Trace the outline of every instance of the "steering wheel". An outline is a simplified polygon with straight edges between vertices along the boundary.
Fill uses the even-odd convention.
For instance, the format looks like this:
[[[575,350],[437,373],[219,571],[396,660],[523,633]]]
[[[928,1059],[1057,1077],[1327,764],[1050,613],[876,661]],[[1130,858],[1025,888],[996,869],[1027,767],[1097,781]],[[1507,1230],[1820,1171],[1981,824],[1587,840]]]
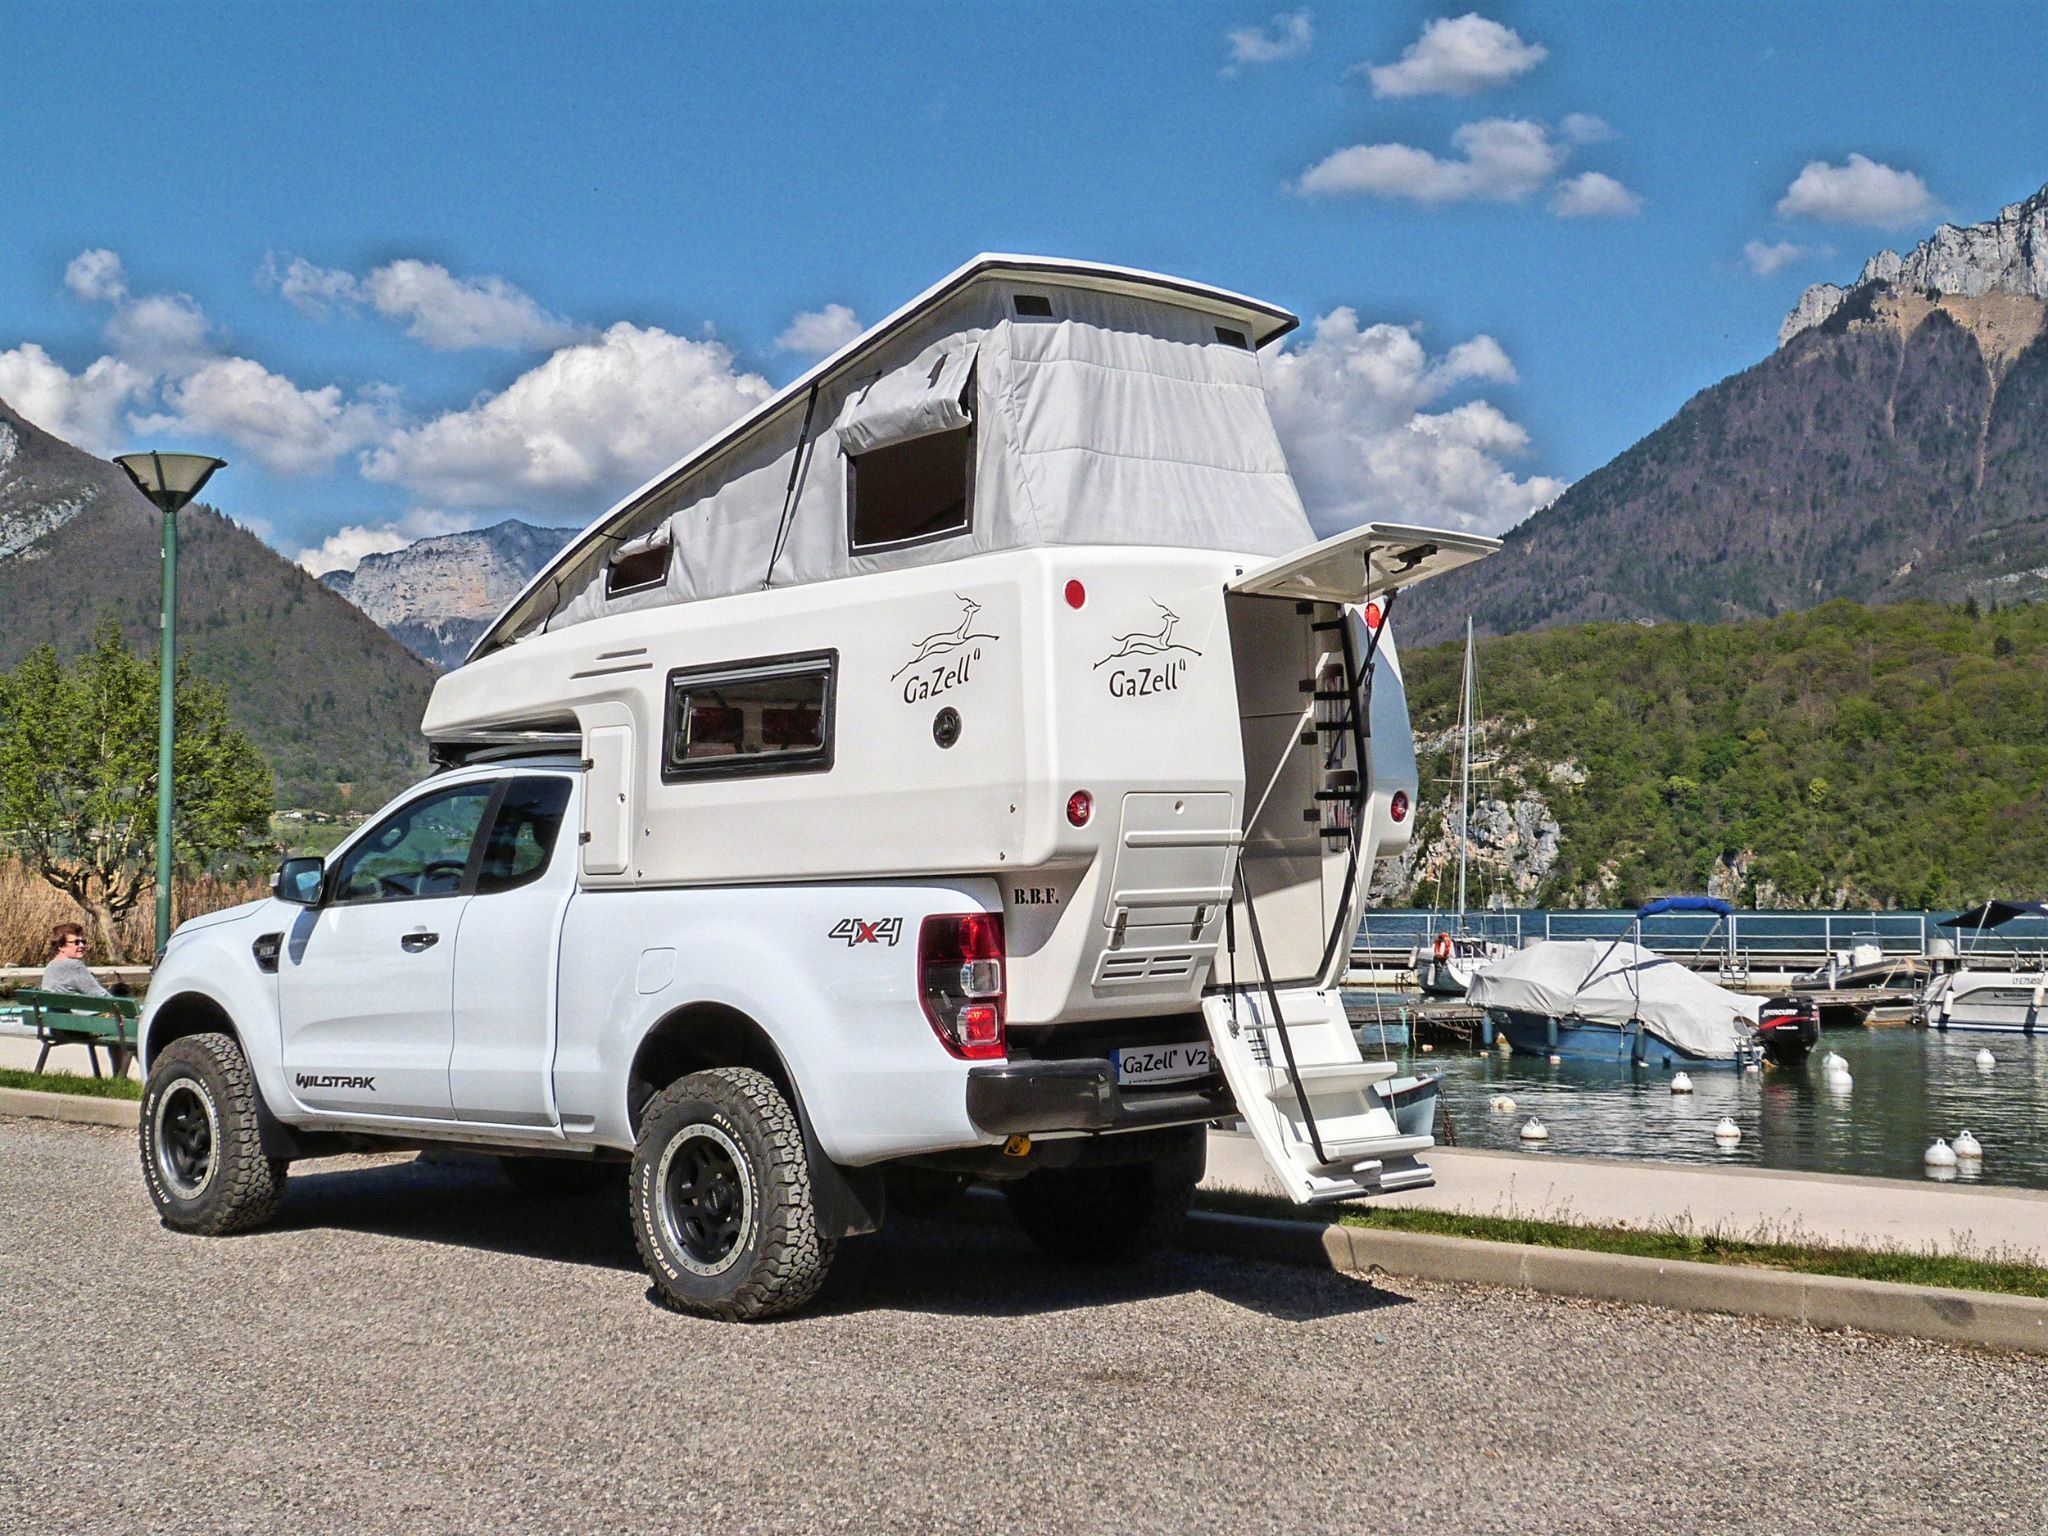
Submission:
[[[386,896],[401,897],[409,897],[417,894],[411,882],[406,877],[384,874],[380,874],[375,877],[381,894]]]
[[[416,894],[447,893],[459,888],[467,861],[443,859],[429,862],[423,867],[418,882]],[[436,878],[447,877],[449,882],[445,890],[437,891],[430,890]]]

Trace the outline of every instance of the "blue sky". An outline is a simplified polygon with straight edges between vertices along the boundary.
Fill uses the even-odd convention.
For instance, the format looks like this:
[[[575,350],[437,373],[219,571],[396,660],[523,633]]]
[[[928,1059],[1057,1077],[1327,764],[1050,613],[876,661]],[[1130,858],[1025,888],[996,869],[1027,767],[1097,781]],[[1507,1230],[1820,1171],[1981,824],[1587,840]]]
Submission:
[[[212,450],[232,462],[208,495],[294,556],[350,526],[327,558],[509,513],[577,524],[810,360],[804,349],[880,316],[980,249],[1023,250],[1152,267],[1260,294],[1304,315],[1304,334],[1268,366],[1284,440],[1325,526],[1373,514],[1501,527],[1641,437],[1698,389],[1763,357],[1803,285],[1847,277],[1880,246],[1910,246],[1943,218],[1975,222],[2048,182],[2048,24],[2034,5],[1310,5],[589,6],[54,6],[1,0],[0,398],[101,452],[146,443]]]

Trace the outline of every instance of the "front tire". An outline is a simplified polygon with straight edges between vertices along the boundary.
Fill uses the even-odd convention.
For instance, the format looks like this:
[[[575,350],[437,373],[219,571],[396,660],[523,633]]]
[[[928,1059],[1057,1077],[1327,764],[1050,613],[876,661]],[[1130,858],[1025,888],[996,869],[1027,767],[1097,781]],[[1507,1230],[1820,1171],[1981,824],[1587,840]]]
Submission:
[[[648,1103],[631,1167],[631,1205],[635,1239],[660,1299],[675,1310],[732,1321],[762,1319],[795,1310],[813,1297],[825,1278],[836,1244],[819,1226],[802,1126],[773,1079],[751,1068],[724,1068],[687,1075]]]
[[[1147,1161],[1066,1169],[1041,1169],[1003,1187],[1014,1220],[1038,1248],[1053,1258],[1090,1263],[1126,1263],[1143,1259],[1170,1245],[1185,1222],[1194,1190],[1204,1173],[1206,1144],[1197,1136],[1186,1146]]]
[[[152,1062],[142,1101],[139,1126],[141,1160],[148,1190],[164,1224],[176,1230],[205,1235],[222,1235],[258,1227],[274,1214],[283,1194],[288,1163],[263,1154],[258,1117],[258,1091],[245,1056],[231,1036],[205,1032],[173,1041]]]

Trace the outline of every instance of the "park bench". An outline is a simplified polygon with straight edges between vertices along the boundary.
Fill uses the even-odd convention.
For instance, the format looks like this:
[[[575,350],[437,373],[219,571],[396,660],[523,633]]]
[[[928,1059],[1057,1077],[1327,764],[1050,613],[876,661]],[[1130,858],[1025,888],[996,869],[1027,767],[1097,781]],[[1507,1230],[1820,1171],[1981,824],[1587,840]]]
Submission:
[[[140,1005],[136,1000],[118,997],[107,998],[21,988],[14,998],[34,1027],[42,1046],[35,1070],[40,1074],[52,1049],[61,1044],[81,1044],[87,1047],[94,1077],[101,1076],[97,1051],[104,1047],[109,1055],[110,1076],[123,1076],[135,1049],[135,1024]]]

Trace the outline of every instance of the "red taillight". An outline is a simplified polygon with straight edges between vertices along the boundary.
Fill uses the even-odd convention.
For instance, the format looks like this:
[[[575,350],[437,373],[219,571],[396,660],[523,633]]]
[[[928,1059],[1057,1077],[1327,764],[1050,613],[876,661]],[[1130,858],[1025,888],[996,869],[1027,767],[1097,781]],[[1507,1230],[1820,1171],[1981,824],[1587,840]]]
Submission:
[[[926,1017],[943,1045],[952,1055],[965,1059],[1002,1058],[1006,1052],[1004,1028],[1004,934],[1001,914],[977,912],[925,917],[920,929],[918,955],[921,1001]]]
[[[1368,602],[1363,608],[1363,617],[1366,627],[1371,631],[1377,631],[1381,624],[1383,615],[1381,605],[1376,602]]]
[[[1391,798],[1389,805],[1389,816],[1397,824],[1405,820],[1410,808],[1410,799],[1406,792],[1397,790]]]
[[[1071,824],[1078,828],[1086,825],[1092,814],[1092,796],[1087,790],[1079,790],[1070,795],[1065,812]]]
[[[1065,600],[1069,607],[1077,610],[1083,607],[1086,600],[1086,592],[1083,583],[1078,580],[1069,580],[1065,585],[1064,592]]]

